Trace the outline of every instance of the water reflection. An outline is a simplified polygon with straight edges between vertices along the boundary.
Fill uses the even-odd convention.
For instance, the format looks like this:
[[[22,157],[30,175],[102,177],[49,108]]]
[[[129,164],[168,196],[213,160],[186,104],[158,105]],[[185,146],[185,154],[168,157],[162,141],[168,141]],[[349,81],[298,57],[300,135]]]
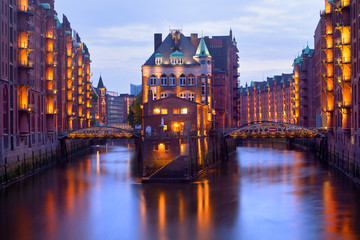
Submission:
[[[310,154],[264,145],[241,147],[231,161],[207,172],[202,178],[192,184],[140,184],[130,176],[130,167],[133,147],[127,144],[120,146],[95,146],[90,153],[67,165],[50,169],[0,192],[0,239],[203,239],[360,239],[359,189],[340,174],[319,164]]]

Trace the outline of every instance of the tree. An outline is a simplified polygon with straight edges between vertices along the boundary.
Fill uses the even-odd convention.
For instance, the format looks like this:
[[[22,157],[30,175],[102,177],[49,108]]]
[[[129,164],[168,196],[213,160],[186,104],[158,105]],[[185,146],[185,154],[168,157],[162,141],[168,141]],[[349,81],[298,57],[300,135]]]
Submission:
[[[133,128],[137,125],[141,125],[142,123],[142,112],[141,107],[143,96],[142,92],[140,92],[135,98],[133,102],[130,107],[130,110],[128,115],[127,120],[130,126]]]

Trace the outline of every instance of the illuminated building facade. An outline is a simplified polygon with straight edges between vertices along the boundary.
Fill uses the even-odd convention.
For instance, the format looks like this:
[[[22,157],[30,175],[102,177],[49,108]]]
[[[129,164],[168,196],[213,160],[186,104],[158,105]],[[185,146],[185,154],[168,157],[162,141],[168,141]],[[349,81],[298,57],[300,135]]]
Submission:
[[[169,35],[162,41],[162,34],[155,34],[155,47],[154,52],[142,67],[143,83],[143,127],[158,130],[163,120],[164,130],[172,132],[199,132],[200,135],[205,135],[210,130],[212,121],[211,105],[212,101],[211,97],[212,59],[203,37],[196,48],[187,37],[182,34],[180,30],[171,30]],[[200,129],[205,130],[200,132]]]
[[[53,0],[2,0],[2,12],[0,16],[2,23],[2,30],[0,35],[2,50],[1,54],[0,105],[0,158],[10,170],[21,160],[23,164],[30,159],[40,159],[54,155],[57,147],[57,135],[67,131],[89,126],[90,122],[90,100],[89,91],[91,87],[90,76],[90,55],[86,46],[80,40],[79,36],[71,28],[65,16],[62,24],[58,19]]]
[[[292,80],[292,74],[284,74],[271,78],[267,77],[267,81],[257,82],[252,82],[250,86],[240,87],[239,102],[239,115],[240,125],[241,125],[253,122],[264,121],[272,121],[279,122],[294,123]]]
[[[316,127],[321,127],[321,105],[320,107],[321,99],[321,87],[319,83],[319,78],[317,78],[316,69],[316,60],[320,59],[320,55],[315,55],[315,49],[310,49],[308,45],[302,50],[302,54],[295,59],[293,65],[293,96],[294,112],[295,124],[307,127],[315,128]]]
[[[348,159],[348,163],[342,167],[345,172],[359,171],[359,161],[354,161],[360,157],[359,147],[360,141],[359,99],[360,95],[359,80],[360,73],[359,68],[359,52],[358,54],[360,36],[358,31],[360,22],[360,18],[358,13],[359,1],[351,0],[325,0],[325,9],[321,14],[319,26],[322,38],[318,47],[323,51],[322,60],[323,65],[322,72],[322,85],[323,89],[322,100],[322,106],[324,118],[328,132],[330,150],[333,155],[340,156],[344,159]]]

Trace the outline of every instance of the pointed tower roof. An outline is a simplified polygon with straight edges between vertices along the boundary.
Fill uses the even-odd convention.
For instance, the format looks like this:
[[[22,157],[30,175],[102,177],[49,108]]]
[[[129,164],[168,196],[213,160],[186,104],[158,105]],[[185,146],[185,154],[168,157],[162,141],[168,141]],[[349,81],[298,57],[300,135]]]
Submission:
[[[195,57],[211,57],[211,56],[205,42],[203,37],[202,37],[199,44],[196,52]]]
[[[309,55],[310,53],[310,49],[307,43],[307,46],[304,50],[304,54]]]
[[[101,75],[100,76],[97,88],[99,89],[100,88],[105,88]]]

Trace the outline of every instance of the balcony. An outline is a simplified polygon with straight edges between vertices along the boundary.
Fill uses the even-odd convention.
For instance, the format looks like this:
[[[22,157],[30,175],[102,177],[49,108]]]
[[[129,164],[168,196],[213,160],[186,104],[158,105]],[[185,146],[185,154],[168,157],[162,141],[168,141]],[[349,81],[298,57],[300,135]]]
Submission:
[[[48,115],[56,115],[58,113],[57,109],[53,109],[51,108],[47,110],[46,113]]]
[[[337,103],[338,108],[341,109],[351,109],[351,104],[345,102],[339,101]]]
[[[46,63],[46,67],[56,67],[57,63],[56,61],[50,61]]]
[[[349,45],[351,43],[351,39],[349,38],[339,38],[335,39],[335,45],[336,47],[340,47],[344,45]]]
[[[33,16],[34,14],[34,13],[31,7],[29,6],[25,6],[25,5],[23,6],[19,6],[18,8],[18,12],[19,14],[23,14],[29,16]]]
[[[56,39],[56,37],[53,33],[50,33],[46,34],[46,39],[48,39],[52,40]]]
[[[18,49],[20,49],[33,50],[33,48],[34,48],[32,44],[30,44],[27,42],[19,42],[18,45]]]
[[[27,86],[31,87],[35,85],[34,84],[35,80],[31,78],[19,78],[18,80],[18,84],[21,86]]]
[[[31,61],[19,61],[18,64],[18,68],[21,69],[21,68],[28,69],[33,69],[34,67],[34,63]]]
[[[46,94],[49,95],[56,95],[57,91],[58,90],[50,89],[46,89]]]
[[[326,87],[324,87],[323,90],[324,93],[333,94],[333,90],[334,89],[330,90]]]
[[[33,33],[34,31],[34,27],[29,24],[20,24],[22,25],[18,25],[17,28],[18,31],[21,32]]]
[[[20,111],[26,112],[30,112],[34,111],[35,107],[35,105],[33,104],[19,104],[18,109]]]

